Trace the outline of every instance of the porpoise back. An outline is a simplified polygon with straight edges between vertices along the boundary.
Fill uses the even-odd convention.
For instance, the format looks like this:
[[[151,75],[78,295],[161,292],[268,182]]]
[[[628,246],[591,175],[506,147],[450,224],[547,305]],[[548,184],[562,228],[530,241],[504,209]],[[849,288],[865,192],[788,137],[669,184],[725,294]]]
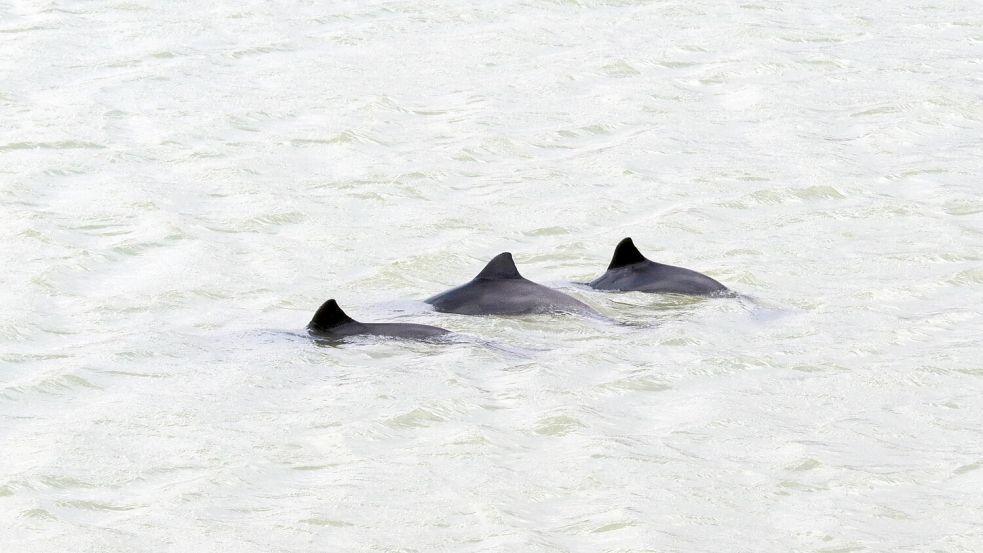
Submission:
[[[638,251],[630,237],[626,237],[617,246],[607,271],[589,284],[593,288],[600,290],[690,294],[697,295],[724,294],[729,289],[712,278],[690,269],[657,263],[648,259]]]
[[[579,313],[597,317],[603,317],[589,306],[563,293],[530,281],[521,276],[510,253],[504,252],[493,258],[475,278],[467,283],[428,298],[425,302],[434,306],[435,311],[471,315],[516,315],[559,312]]]
[[[403,323],[364,323],[356,321],[348,316],[338,305],[334,299],[328,299],[317,311],[307,327],[308,333],[313,336],[320,338],[338,339],[347,337],[364,335],[414,339],[424,339],[433,338],[449,334],[447,330],[437,327],[427,325]]]

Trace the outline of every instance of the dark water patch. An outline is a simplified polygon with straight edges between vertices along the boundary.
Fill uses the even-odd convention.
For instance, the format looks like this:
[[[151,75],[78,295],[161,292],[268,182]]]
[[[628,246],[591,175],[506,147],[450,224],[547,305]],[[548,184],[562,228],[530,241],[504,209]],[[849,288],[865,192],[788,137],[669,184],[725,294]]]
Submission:
[[[290,139],[290,144],[294,146],[321,145],[371,144],[372,145],[387,145],[381,140],[367,135],[359,131],[347,130],[336,135],[326,138],[315,137],[311,138],[298,138]]]
[[[8,28],[0,29],[0,34],[13,34],[36,31],[51,30],[54,28],[37,25],[34,26],[15,28]]]
[[[58,519],[48,511],[43,509],[38,508],[23,511],[20,513],[19,518],[24,518],[28,519],[53,521]]]
[[[232,58],[237,59],[254,56],[262,56],[267,54],[287,52],[293,51],[293,48],[285,45],[268,45],[266,46],[259,46],[235,51],[230,54]]]
[[[126,505],[123,506],[94,501],[82,500],[64,500],[57,503],[59,506],[82,510],[108,512],[123,512],[130,511],[139,507]]]
[[[318,526],[337,527],[351,527],[355,524],[340,520],[320,518],[310,518],[299,521],[304,523]]]
[[[81,141],[58,141],[56,142],[17,142],[0,145],[0,152],[6,151],[27,150],[39,149],[46,150],[94,149],[104,149],[107,147],[97,143]]]

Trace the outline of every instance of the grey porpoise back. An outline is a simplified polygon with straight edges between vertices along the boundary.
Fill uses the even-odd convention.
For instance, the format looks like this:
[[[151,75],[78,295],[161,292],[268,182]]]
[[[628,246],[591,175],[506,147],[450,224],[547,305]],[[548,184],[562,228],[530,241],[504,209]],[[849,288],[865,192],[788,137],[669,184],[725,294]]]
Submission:
[[[377,336],[416,339],[426,339],[446,335],[450,332],[442,328],[427,325],[403,323],[364,323],[356,321],[348,316],[338,305],[334,299],[328,299],[317,311],[307,327],[308,333],[313,336],[320,338],[337,339],[354,336]]]
[[[712,278],[690,269],[657,263],[648,259],[640,253],[630,237],[626,237],[617,246],[607,271],[589,284],[593,288],[600,290],[690,294],[699,295],[722,294],[728,292],[728,288]]]
[[[561,292],[533,282],[520,275],[510,252],[504,252],[493,258],[475,278],[467,283],[428,298],[425,302],[434,306],[435,311],[471,315],[514,315],[561,312],[583,314],[600,318],[604,317],[589,306]]]

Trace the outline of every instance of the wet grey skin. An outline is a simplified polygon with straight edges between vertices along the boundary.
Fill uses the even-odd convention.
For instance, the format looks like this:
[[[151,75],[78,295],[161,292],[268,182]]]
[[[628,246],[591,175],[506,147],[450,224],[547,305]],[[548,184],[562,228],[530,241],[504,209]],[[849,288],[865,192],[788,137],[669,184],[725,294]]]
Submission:
[[[709,277],[693,270],[654,262],[644,257],[635,246],[631,238],[627,236],[617,245],[611,262],[606,272],[588,284],[593,288],[600,290],[625,291],[636,291],[660,293],[673,293],[699,295],[724,294],[730,291],[724,285]]]
[[[582,314],[600,318],[605,318],[589,306],[563,293],[525,279],[519,274],[510,252],[504,252],[493,258],[477,276],[469,282],[426,299],[426,303],[433,305],[435,311],[469,315],[515,315],[563,312]]]
[[[419,324],[399,323],[364,323],[353,320],[340,308],[334,299],[330,299],[319,308],[310,322],[307,326],[308,333],[316,338],[339,339],[355,336],[378,336],[421,340],[439,337],[451,334],[447,330],[437,327]]]

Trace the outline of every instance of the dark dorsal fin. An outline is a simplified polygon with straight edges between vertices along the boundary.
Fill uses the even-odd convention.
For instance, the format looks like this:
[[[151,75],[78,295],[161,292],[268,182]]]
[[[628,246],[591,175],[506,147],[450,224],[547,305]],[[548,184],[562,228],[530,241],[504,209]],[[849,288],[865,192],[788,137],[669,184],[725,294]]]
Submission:
[[[523,278],[519,273],[510,252],[503,252],[491,260],[485,267],[474,279],[519,279]]]
[[[355,321],[345,314],[334,299],[328,299],[317,311],[308,325],[308,329],[321,330],[325,330],[348,323],[354,323]]]
[[[616,247],[608,270],[614,269],[647,260],[638,250],[630,237],[625,237]]]

